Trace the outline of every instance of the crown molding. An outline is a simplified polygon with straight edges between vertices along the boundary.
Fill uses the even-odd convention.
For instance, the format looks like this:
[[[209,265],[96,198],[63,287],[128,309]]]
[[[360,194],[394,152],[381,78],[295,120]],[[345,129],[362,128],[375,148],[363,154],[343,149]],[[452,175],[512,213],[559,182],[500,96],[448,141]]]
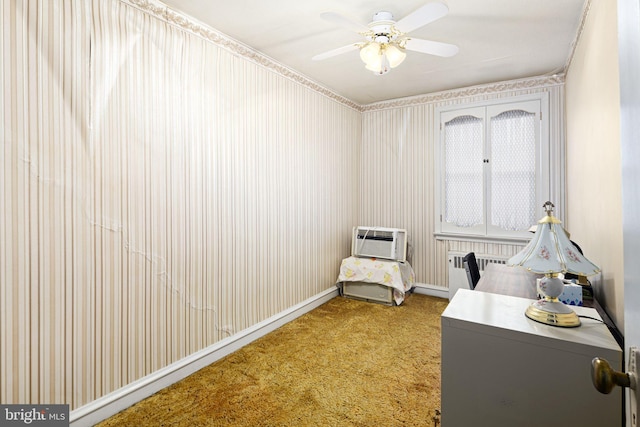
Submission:
[[[582,36],[591,7],[591,0],[587,0],[584,6],[581,17],[580,24],[573,41],[571,44],[571,50],[564,67],[565,74],[569,69],[573,60],[579,42]]]
[[[158,0],[120,0],[121,3],[131,6],[167,23],[204,39],[233,54],[278,74],[359,112],[365,112],[418,105],[427,103],[448,101],[463,98],[493,94],[509,91],[520,90],[526,90],[564,84],[565,78],[564,73],[480,85],[409,97],[383,101],[365,105],[361,105],[330,90],[320,84],[248,46],[202,23],[191,17],[173,9]]]
[[[428,94],[379,102],[365,105],[361,107],[361,111],[364,112],[387,109],[419,105],[429,103],[449,101],[464,98],[501,93],[511,91],[536,89],[564,84],[565,78],[565,74],[556,74],[549,76],[540,76],[529,78],[513,80],[473,86]]]
[[[350,108],[360,111],[362,106],[347,98],[339,95],[305,76],[250,47],[202,23],[191,17],[171,8],[157,0],[120,0],[121,3],[128,5],[190,33],[202,38],[235,55],[276,73],[340,103]]]

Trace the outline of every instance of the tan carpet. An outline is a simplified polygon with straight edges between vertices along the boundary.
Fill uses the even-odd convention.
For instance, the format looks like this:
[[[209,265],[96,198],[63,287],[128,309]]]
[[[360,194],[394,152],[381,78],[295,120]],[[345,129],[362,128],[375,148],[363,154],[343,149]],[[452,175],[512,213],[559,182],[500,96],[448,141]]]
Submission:
[[[111,426],[429,426],[440,425],[436,411],[440,406],[440,317],[449,300],[415,294],[409,296],[401,306],[392,307],[338,297],[230,355],[101,423],[102,427]]]

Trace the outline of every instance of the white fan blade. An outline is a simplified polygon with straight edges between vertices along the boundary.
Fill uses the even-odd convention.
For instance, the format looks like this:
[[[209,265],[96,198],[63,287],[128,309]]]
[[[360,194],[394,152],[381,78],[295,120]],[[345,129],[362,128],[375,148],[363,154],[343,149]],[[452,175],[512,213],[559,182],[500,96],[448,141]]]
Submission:
[[[459,49],[456,45],[428,40],[416,39],[411,38],[407,40],[405,46],[407,50],[415,51],[428,54],[444,57],[451,57],[458,53]]]
[[[322,60],[358,49],[358,45],[354,43],[355,44],[348,45],[319,54],[312,57],[312,60]]]
[[[407,33],[445,16],[448,12],[448,7],[444,3],[436,2],[429,3],[421,7],[405,17],[396,22],[395,28],[401,32]]]
[[[351,19],[334,12],[326,12],[321,14],[322,18],[330,22],[334,23],[358,33],[370,31],[368,27],[362,24],[356,22]]]

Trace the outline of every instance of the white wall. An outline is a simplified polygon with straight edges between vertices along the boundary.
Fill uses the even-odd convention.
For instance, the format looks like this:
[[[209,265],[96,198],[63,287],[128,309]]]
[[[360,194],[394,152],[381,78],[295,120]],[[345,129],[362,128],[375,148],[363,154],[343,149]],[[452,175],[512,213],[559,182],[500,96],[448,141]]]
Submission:
[[[620,329],[624,328],[623,301],[624,292],[623,267],[622,211],[620,144],[620,111],[616,0],[592,1],[577,45],[566,76],[567,170],[567,226],[574,241],[579,242],[587,257],[602,269],[602,275],[593,279],[598,299]]]

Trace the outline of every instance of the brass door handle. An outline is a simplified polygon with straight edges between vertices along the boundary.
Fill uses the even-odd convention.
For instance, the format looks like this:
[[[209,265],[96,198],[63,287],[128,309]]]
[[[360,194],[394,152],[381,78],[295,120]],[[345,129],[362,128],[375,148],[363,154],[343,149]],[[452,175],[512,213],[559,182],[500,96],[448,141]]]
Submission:
[[[631,387],[631,377],[627,373],[616,371],[612,368],[607,360],[597,357],[592,360],[591,375],[594,386],[600,392],[604,394],[609,394],[615,386],[626,387]]]
[[[600,392],[606,394],[610,393],[616,385],[630,388],[629,395],[629,418],[632,426],[637,426],[638,418],[638,409],[640,405],[640,349],[636,347],[630,347],[629,352],[629,372],[625,373],[623,372],[615,371],[605,359],[597,357],[592,360],[591,376],[595,388]]]

